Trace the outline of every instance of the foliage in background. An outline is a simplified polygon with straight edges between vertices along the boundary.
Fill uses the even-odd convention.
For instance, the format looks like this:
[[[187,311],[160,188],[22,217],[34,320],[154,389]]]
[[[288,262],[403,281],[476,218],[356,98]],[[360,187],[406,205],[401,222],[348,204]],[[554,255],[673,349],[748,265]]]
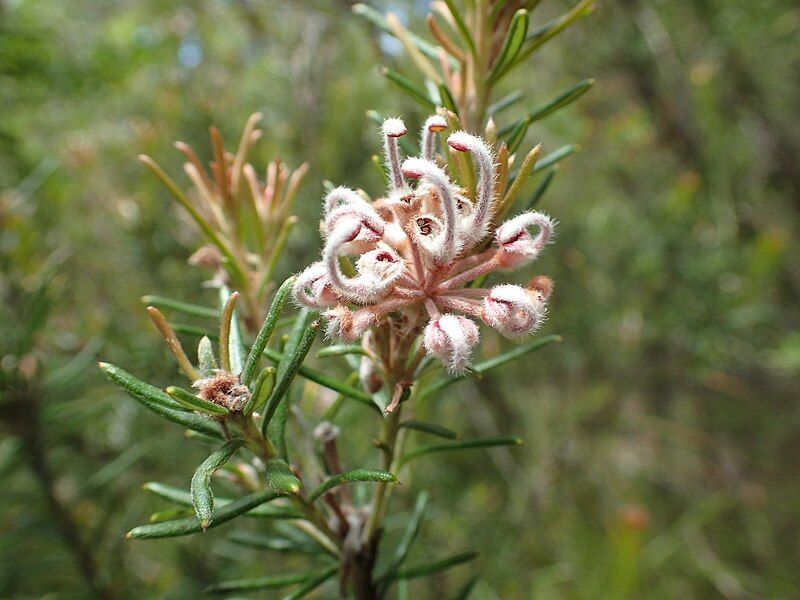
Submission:
[[[418,543],[434,552],[433,540],[448,535],[451,549],[479,539],[491,561],[478,560],[485,579],[475,591],[487,597],[594,597],[608,585],[632,597],[642,588],[655,597],[790,596],[798,585],[796,519],[800,496],[796,480],[798,341],[797,205],[798,91],[796,37],[800,16],[793,2],[692,2],[678,4],[620,1],[604,2],[597,15],[540,52],[532,78],[514,82],[530,91],[534,106],[589,75],[599,78],[594,90],[568,111],[532,127],[529,137],[553,147],[578,139],[583,147],[552,182],[547,208],[561,219],[559,246],[571,251],[544,259],[543,269],[557,280],[551,326],[567,339],[546,361],[475,383],[492,402],[492,417],[468,383],[436,409],[436,419],[463,424],[465,434],[518,433],[529,442],[524,453],[491,452],[497,472],[466,493],[461,483],[485,467],[466,455],[420,473],[419,485],[435,488],[429,511],[456,515],[429,523]],[[3,290],[12,277],[32,290],[42,263],[52,250],[68,243],[71,250],[55,281],[58,303],[39,344],[71,355],[101,335],[104,355],[167,384],[152,358],[164,356],[142,317],[138,297],[156,288],[174,296],[201,283],[183,264],[197,238],[170,238],[180,215],[131,158],[140,152],[170,157],[169,140],[184,139],[208,157],[205,134],[211,121],[234,140],[247,113],[263,111],[268,135],[253,163],[263,165],[278,147],[287,163],[311,162],[310,183],[298,200],[299,227],[288,247],[298,267],[312,257],[309,245],[321,177],[347,182],[379,178],[348,148],[372,144],[362,121],[366,109],[412,114],[415,104],[386,93],[366,31],[335,3],[281,3],[281,21],[269,19],[274,3],[117,3],[101,9],[97,3],[0,2],[1,136]],[[129,490],[147,477],[162,479],[202,460],[200,453],[176,453],[177,442],[158,422],[104,388],[90,368],[81,392],[46,398],[46,451],[56,475],[53,488],[72,513],[122,595],[147,587],[158,595],[191,596],[213,580],[245,575],[228,560],[243,549],[199,544],[130,546],[117,535],[155,504]],[[1,568],[2,595],[38,595],[55,588],[82,594],[85,588],[27,465],[5,444]],[[572,7],[570,3],[542,3],[534,27]],[[20,191],[23,201],[9,209],[9,196]],[[179,174],[177,161],[164,169]]]

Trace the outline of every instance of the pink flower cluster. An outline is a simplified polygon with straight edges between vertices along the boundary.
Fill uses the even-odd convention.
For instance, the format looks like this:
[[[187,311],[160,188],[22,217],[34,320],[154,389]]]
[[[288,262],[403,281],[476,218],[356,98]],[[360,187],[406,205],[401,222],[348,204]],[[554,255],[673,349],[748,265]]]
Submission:
[[[354,190],[341,186],[329,192],[324,200],[324,216],[321,229],[325,242],[322,258],[298,275],[293,292],[299,303],[326,311],[328,336],[354,341],[391,315],[400,316],[408,334],[424,333],[424,350],[440,359],[452,371],[461,371],[469,366],[471,354],[480,337],[475,318],[511,338],[532,334],[543,322],[551,286],[548,278],[536,278],[529,288],[505,283],[489,288],[469,287],[470,283],[494,271],[513,269],[534,261],[552,236],[554,223],[548,216],[536,211],[525,212],[495,227],[491,246],[486,241],[493,227],[492,220],[499,201],[495,188],[495,157],[487,142],[462,130],[451,134],[446,142],[453,151],[470,154],[479,175],[473,200],[453,184],[433,156],[436,136],[448,126],[439,115],[428,118],[422,130],[421,156],[401,160],[397,139],[408,132],[401,119],[387,119],[382,126],[390,184],[386,197],[370,202]],[[339,262],[342,256],[353,258],[354,272],[345,275]]]

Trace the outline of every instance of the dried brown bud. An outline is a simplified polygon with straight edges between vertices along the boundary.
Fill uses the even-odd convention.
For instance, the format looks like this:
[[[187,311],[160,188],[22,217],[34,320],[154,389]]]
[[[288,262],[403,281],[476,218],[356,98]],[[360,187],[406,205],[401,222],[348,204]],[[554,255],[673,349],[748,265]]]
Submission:
[[[547,300],[553,291],[554,283],[550,277],[542,275],[538,275],[529,282],[528,287],[540,293],[545,300]]]
[[[188,262],[191,266],[195,266],[212,269],[219,269],[222,265],[222,256],[218,248],[212,245],[204,245],[193,253],[189,258]]]
[[[205,400],[226,408],[232,411],[239,411],[246,403],[250,396],[250,393],[247,387],[241,384],[238,376],[228,372],[217,370],[212,377],[196,381],[193,385],[198,391],[198,396]]]

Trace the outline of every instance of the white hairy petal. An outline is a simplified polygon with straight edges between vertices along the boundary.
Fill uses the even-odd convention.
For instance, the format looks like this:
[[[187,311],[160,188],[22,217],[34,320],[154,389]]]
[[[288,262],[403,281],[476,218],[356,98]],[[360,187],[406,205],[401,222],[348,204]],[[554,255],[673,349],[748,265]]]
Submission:
[[[428,353],[440,359],[451,372],[462,372],[469,365],[472,352],[478,341],[479,335],[477,325],[467,317],[451,314],[446,314],[429,322],[424,332],[424,346]]]

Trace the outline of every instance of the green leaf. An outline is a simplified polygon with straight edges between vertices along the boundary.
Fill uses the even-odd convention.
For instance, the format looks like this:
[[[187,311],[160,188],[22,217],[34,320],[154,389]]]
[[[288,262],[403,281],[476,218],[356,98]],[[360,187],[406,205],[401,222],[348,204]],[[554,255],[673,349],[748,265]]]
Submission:
[[[212,522],[213,516],[214,498],[210,483],[212,474],[229,460],[232,456],[243,444],[243,440],[232,440],[213,453],[197,468],[191,481],[190,491],[194,508],[202,530],[207,529]]]
[[[412,579],[426,576],[446,570],[473,560],[480,554],[474,551],[460,553],[439,561],[410,568],[398,571],[394,578],[398,579]]]
[[[161,498],[179,505],[184,506],[191,507],[192,503],[191,494],[187,491],[160,483],[156,482],[148,482],[143,487],[143,489]],[[299,511],[290,506],[270,505],[261,505],[247,512],[247,516],[281,519],[292,519],[303,518],[303,514]],[[215,506],[220,507],[225,506],[235,501],[232,499],[219,497],[215,499]]]
[[[546,156],[538,162],[533,170],[534,173],[547,169],[567,157],[576,152],[580,147],[576,144],[567,144]]]
[[[469,49],[473,56],[477,56],[476,46],[471,34],[464,20],[462,13],[455,4],[453,0],[444,0],[454,20],[464,42],[465,41]]]
[[[205,589],[205,593],[222,593],[242,591],[249,591],[272,588],[284,587],[290,585],[307,582],[318,576],[317,572],[310,573],[302,573],[281,575],[277,575],[254,578],[234,580],[212,584]]]
[[[141,298],[141,302],[149,306],[173,310],[188,315],[207,318],[216,319],[220,317],[219,311],[212,308],[155,295],[146,295]]]
[[[456,114],[458,114],[458,108],[450,90],[444,83],[441,83],[437,86],[442,106],[446,108]]]
[[[465,440],[439,443],[419,446],[408,452],[401,457],[398,466],[398,470],[412,459],[428,454],[448,451],[514,445],[520,445],[523,443],[521,439],[516,437],[488,437]]]
[[[214,370],[218,369],[210,338],[206,335],[204,335],[198,344],[198,348],[197,352],[198,358],[198,369],[203,377],[211,377]]]
[[[318,575],[307,583],[302,585],[289,595],[283,597],[283,600],[298,600],[308,595],[332,577],[339,569],[339,565],[332,565],[323,571],[320,571]]]
[[[242,545],[258,549],[279,552],[296,552],[315,555],[323,553],[323,550],[318,546],[314,544],[301,542],[297,540],[274,536],[269,536],[248,531],[234,531],[227,537],[230,541]]]
[[[268,485],[277,492],[285,494],[296,494],[300,489],[300,481],[295,475],[286,461],[279,458],[274,458],[267,462],[265,469],[265,475]]]
[[[196,515],[194,509],[182,508],[179,509],[170,509],[153,513],[152,513],[148,519],[150,523],[158,523]]]
[[[484,374],[492,369],[513,361],[529,353],[540,349],[552,343],[562,341],[562,337],[558,335],[550,335],[534,339],[527,344],[516,347],[494,358],[483,361],[477,364],[472,367],[472,373],[480,375]],[[427,387],[421,392],[419,397],[421,401],[439,392],[450,385],[466,378],[469,373],[460,373],[462,374],[453,375],[439,380]]]
[[[380,409],[373,402],[371,396],[364,391],[347,384],[333,377],[306,366],[301,366],[298,371],[299,375],[322,386],[337,392],[366,406],[367,406],[380,413]],[[266,349],[265,354],[269,359],[278,362],[284,359],[286,356],[271,349]]]
[[[321,323],[317,319],[306,328],[288,360],[280,364],[278,372],[279,377],[265,406],[262,422],[262,431],[266,433],[266,428],[289,388],[292,381],[296,375],[312,345],[319,329]],[[292,339],[287,346],[289,350]]]
[[[421,491],[417,498],[413,512],[407,524],[402,537],[398,545],[394,556],[386,569],[384,574],[377,579],[381,580],[390,580],[396,575],[399,568],[405,560],[412,545],[419,531],[428,501],[428,495],[426,491]]]
[[[223,323],[221,327],[220,344],[226,343],[222,338],[222,334],[227,328],[228,340],[228,349],[227,353],[229,365],[225,364],[225,354],[220,347],[220,362],[223,369],[228,369],[231,373],[239,375],[243,371],[245,351],[242,339],[239,323],[238,312],[235,308],[235,300],[230,307],[229,323]],[[223,320],[227,316],[225,308],[231,299],[231,292],[226,286],[219,289],[219,299]]]
[[[324,358],[352,354],[367,355],[367,354],[363,347],[357,344],[349,345],[351,344],[338,344],[336,345],[332,345],[322,349],[316,354],[317,358]]]
[[[203,531],[197,518],[193,516],[186,518],[162,523],[141,525],[131,530],[125,537],[139,539],[148,539],[174,537],[189,535]],[[261,490],[247,495],[218,508],[214,512],[208,529],[216,527],[241,515],[247,513],[253,509],[280,496],[271,490]]]
[[[508,136],[507,143],[509,154],[514,154],[524,139],[531,122],[529,118],[525,118],[520,120]]]
[[[523,212],[531,209],[537,205],[552,182],[556,173],[557,167],[547,172],[543,180],[536,189],[529,200],[525,204],[522,208]]]
[[[338,570],[338,565],[332,565],[319,573],[315,578],[310,580],[305,584],[301,586],[289,595],[285,596],[283,600],[299,600],[321,585],[335,574]]]
[[[221,432],[216,424],[200,415],[189,412],[163,391],[138,379],[116,366],[108,363],[99,363],[100,367],[109,379],[118,385],[132,397],[153,412],[167,419],[184,427],[215,438],[222,438]]]
[[[257,379],[252,393],[247,403],[243,409],[244,415],[249,415],[256,411],[260,411],[265,404],[274,387],[276,376],[276,369],[273,367],[267,367],[262,370]]]
[[[357,469],[336,475],[326,480],[315,489],[308,499],[313,502],[325,493],[337,486],[353,482],[380,482],[384,483],[395,482],[397,481],[395,474],[380,470]]]
[[[529,23],[529,12],[525,9],[519,9],[514,13],[501,49],[495,60],[488,77],[488,83],[494,83],[504,74],[513,63],[525,42]]]
[[[477,583],[479,576],[474,574],[461,589],[457,593],[452,600],[466,600],[470,595],[472,591]]]
[[[412,98],[430,110],[435,110],[436,104],[428,95],[424,90],[408,78],[396,71],[383,67],[380,72],[398,87]]]
[[[401,423],[399,427],[402,427],[419,431],[447,439],[456,440],[460,439],[460,437],[456,432],[442,426],[432,423],[414,420],[409,420]]]
[[[272,335],[295,279],[294,277],[289,277],[280,287],[276,293],[267,315],[254,341],[246,360],[241,379],[244,385],[249,386],[252,379],[256,372],[257,366]]]
[[[203,399],[179,387],[170,386],[165,390],[169,396],[174,399],[184,407],[211,415],[224,415],[229,413],[228,409]]]
[[[595,10],[596,0],[582,0],[567,13],[557,18],[552,20],[535,30],[529,32],[527,39],[527,46],[515,62],[516,65],[545,43],[576,22],[580,19],[592,13]]]
[[[533,123],[549,115],[570,104],[576,100],[589,90],[595,83],[595,79],[588,79],[580,82],[573,86],[545,105],[530,113],[529,118]]]
[[[502,98],[488,107],[487,111],[490,116],[494,116],[508,108],[520,100],[524,97],[524,93],[520,90],[516,90]]]

